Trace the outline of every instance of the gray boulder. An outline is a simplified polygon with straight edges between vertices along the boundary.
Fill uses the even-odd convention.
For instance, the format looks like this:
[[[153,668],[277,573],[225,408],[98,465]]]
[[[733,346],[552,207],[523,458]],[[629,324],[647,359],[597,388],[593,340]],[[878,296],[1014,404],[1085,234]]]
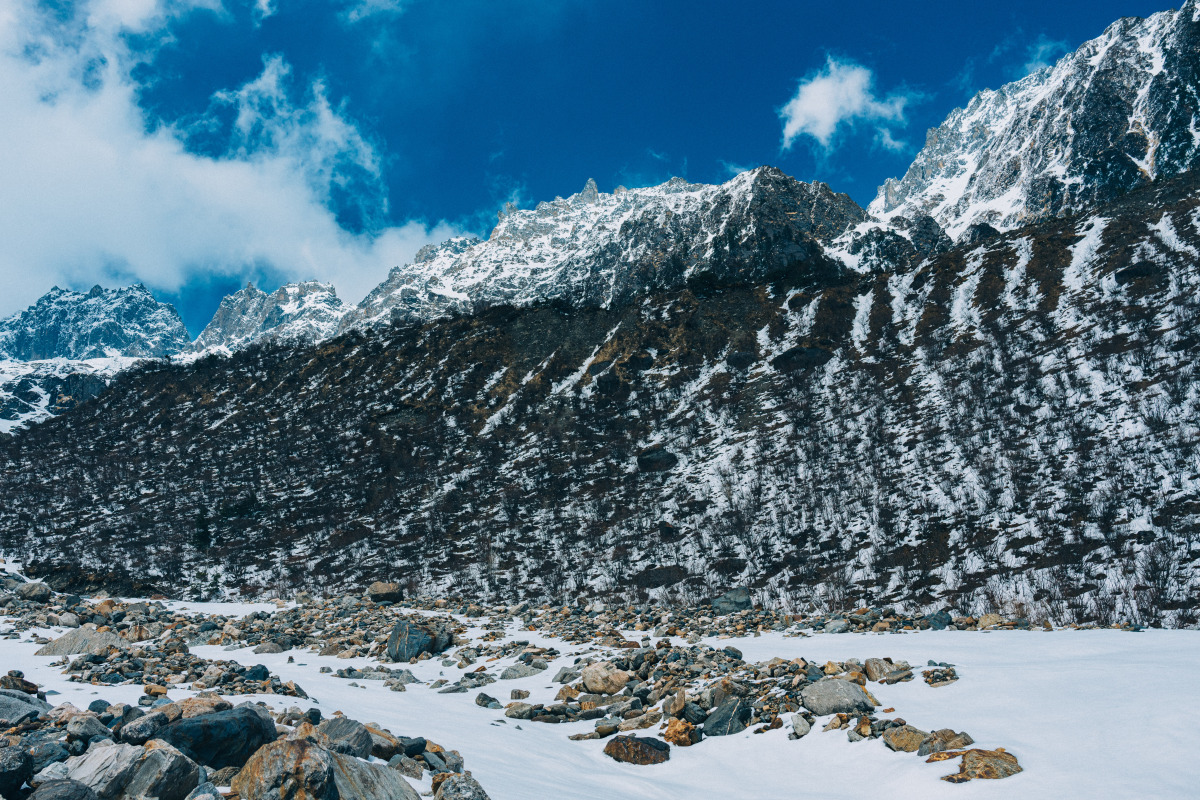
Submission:
[[[49,766],[37,775],[39,781],[57,778],[67,778],[87,785],[103,800],[116,800],[122,793],[125,786],[137,771],[144,753],[143,747],[105,742],[101,742],[92,746],[83,754]]]
[[[715,614],[720,615],[732,614],[738,611],[753,609],[753,605],[750,594],[749,589],[744,587],[740,587],[731,590],[712,600],[712,607]]]
[[[80,782],[68,779],[62,779],[48,781],[41,784],[27,800],[99,800],[98,796],[90,787]]]
[[[395,602],[401,600],[403,595],[402,589],[399,583],[391,582],[376,581],[369,586],[367,592],[368,598],[375,602]]]
[[[800,738],[808,734],[811,729],[811,725],[803,715],[795,714],[791,717],[793,733],[796,738]]]
[[[224,800],[218,789],[217,785],[211,782],[206,782],[199,785],[188,794],[185,800]]]
[[[94,624],[88,624],[70,631],[39,649],[35,654],[41,656],[56,656],[82,654],[106,655],[113,649],[124,651],[130,649],[130,643],[109,631],[98,632]]]
[[[230,766],[241,767],[262,746],[277,739],[274,723],[249,706],[240,706],[236,708],[191,718],[181,718],[162,727],[155,737],[168,743],[199,764],[216,769]]]
[[[137,769],[123,790],[123,794],[131,800],[156,798],[160,800],[183,800],[200,783],[201,775],[200,767],[177,749],[160,741],[152,741],[146,747]]]
[[[334,762],[332,753],[310,742],[303,740],[277,740],[257,750],[233,779],[231,787],[240,797],[258,800],[338,800],[339,794],[334,779]]]
[[[17,588],[16,594],[22,598],[29,601],[43,603],[49,601],[52,595],[52,590],[47,584],[39,582],[31,582],[23,584]]]
[[[851,681],[834,678],[824,678],[803,688],[801,695],[803,706],[819,716],[840,713],[869,712],[875,707],[870,698],[862,688]]]
[[[469,775],[455,774],[443,781],[434,796],[435,800],[490,800],[487,794],[475,779]]]
[[[333,753],[333,778],[339,797],[345,800],[352,798],[356,800],[420,800],[419,795],[404,779],[399,772],[378,764],[368,763],[340,753]]]
[[[320,722],[318,730],[329,738],[331,750],[364,759],[371,756],[373,744],[373,739],[369,730],[362,724],[352,719],[344,717],[334,717]]]
[[[121,739],[128,743],[138,745],[143,744],[154,737],[158,730],[168,724],[170,720],[166,714],[160,711],[156,711],[134,719],[122,726],[120,733]]]
[[[25,721],[35,719],[42,713],[43,709],[31,702],[0,692],[0,727],[6,728],[18,725]],[[26,698],[37,699],[19,692],[14,692],[11,694],[22,695]]]
[[[752,714],[750,703],[746,699],[738,697],[729,697],[710,713],[704,722],[703,731],[706,736],[721,736],[735,734],[746,729]]]
[[[387,653],[390,660],[394,662],[407,662],[423,653],[437,654],[445,650],[452,641],[452,634],[441,624],[432,621],[419,623],[413,620],[403,619],[396,623],[388,640]]]
[[[23,784],[34,775],[32,758],[25,748],[17,746],[0,747],[0,796],[8,798],[17,798]]]
[[[510,666],[501,672],[499,677],[501,680],[518,679],[536,675],[545,670],[545,666],[540,666],[519,662]]]
[[[76,715],[69,720],[66,726],[66,730],[69,739],[87,742],[97,737],[112,739],[112,731],[95,716],[88,713]]]

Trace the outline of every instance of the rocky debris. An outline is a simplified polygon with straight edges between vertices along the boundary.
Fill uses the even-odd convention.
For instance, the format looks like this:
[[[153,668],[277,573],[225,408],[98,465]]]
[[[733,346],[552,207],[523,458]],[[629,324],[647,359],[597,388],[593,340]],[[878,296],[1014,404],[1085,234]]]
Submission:
[[[941,778],[952,783],[961,783],[976,779],[1001,779],[1023,771],[1023,768],[1019,766],[1017,758],[1000,747],[995,750],[972,749],[965,751],[946,751],[934,753],[926,760],[930,763],[962,756],[959,772]]]
[[[868,694],[858,685],[850,681],[839,678],[823,678],[805,687],[801,693],[804,707],[819,716],[841,713],[866,712],[872,711],[876,705]]]
[[[690,746],[699,742],[701,738],[701,731],[685,720],[671,717],[663,734],[664,740],[671,744],[683,747]]]
[[[631,736],[616,736],[607,743],[604,749],[604,753],[615,760],[626,763],[641,765],[649,765],[662,763],[670,759],[670,747],[667,743],[651,738]]]
[[[241,767],[259,747],[276,740],[276,731],[272,721],[248,705],[191,718],[180,718],[157,731],[156,737],[174,746],[200,764],[215,769],[231,766]]]
[[[922,671],[922,675],[925,682],[932,687],[937,688],[947,686],[957,681],[958,677],[955,668],[948,666],[936,666],[935,668]]]
[[[432,621],[420,621],[409,619],[403,619],[395,623],[387,643],[387,656],[394,662],[408,662],[424,654],[436,654],[445,650],[453,641],[453,633],[447,625]]]
[[[16,798],[23,784],[33,776],[33,760],[29,753],[22,748],[9,746],[0,748],[0,796],[7,798]]]
[[[583,684],[589,692],[601,694],[615,694],[621,691],[629,681],[630,677],[626,671],[618,669],[609,662],[600,662],[602,663],[589,665],[583,669],[581,675]]]
[[[953,750],[962,750],[975,743],[973,738],[965,732],[957,733],[951,729],[940,729],[935,731],[922,741],[918,750],[918,755],[925,756],[935,753]]]
[[[318,730],[328,738],[330,750],[360,758],[369,758],[372,754],[374,743],[373,736],[366,726],[354,720],[344,717],[334,717],[323,721],[318,726]]]

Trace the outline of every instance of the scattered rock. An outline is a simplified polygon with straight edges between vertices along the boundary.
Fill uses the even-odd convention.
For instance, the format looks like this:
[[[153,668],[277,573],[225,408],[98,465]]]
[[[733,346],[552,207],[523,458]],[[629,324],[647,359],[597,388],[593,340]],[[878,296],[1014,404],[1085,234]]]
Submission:
[[[582,670],[582,680],[588,691],[600,694],[615,694],[621,691],[629,681],[630,677],[628,673],[617,668],[611,662],[601,662],[601,663],[589,665]]]
[[[338,800],[338,791],[335,783],[333,754],[309,742],[301,740],[279,740],[262,746],[249,759],[233,780],[231,787],[240,797],[267,800]]]
[[[78,781],[67,779],[61,779],[47,781],[41,784],[28,800],[99,800],[98,796],[90,787]]]
[[[263,745],[276,740],[275,727],[251,708],[243,706],[236,708],[192,718],[182,718],[170,723],[159,730],[155,737],[172,745],[196,762],[215,769],[231,766],[241,767]]]
[[[753,605],[749,588],[740,587],[731,590],[711,601],[714,614],[720,615],[728,615],[740,611],[752,609]]]
[[[403,596],[402,588],[399,583],[391,582],[376,581],[369,586],[367,590],[367,596],[374,602],[396,602],[401,600]]]
[[[917,752],[920,748],[923,741],[931,734],[906,724],[898,727],[890,728],[883,732],[882,737],[885,745],[893,751],[906,752]]]
[[[1002,747],[995,750],[972,749],[962,752],[942,752],[931,755],[927,761],[938,761],[962,755],[959,772],[942,778],[948,782],[960,783],[975,779],[1001,779],[1023,771],[1015,756],[1005,752]]]
[[[89,623],[81,627],[70,631],[40,648],[35,654],[41,656],[55,656],[85,654],[104,656],[114,650],[128,650],[133,645],[110,631],[98,631],[94,624]]]
[[[823,678],[805,687],[801,693],[804,706],[818,716],[840,713],[871,712],[875,704],[862,688],[853,682],[837,678]]]
[[[750,703],[745,699],[738,697],[729,697],[710,713],[704,722],[703,731],[706,736],[723,736],[739,733],[747,727],[753,712]]]
[[[446,650],[453,636],[443,628],[419,623],[404,618],[393,626],[387,645],[387,655],[394,662],[408,662],[424,653],[436,654]]]
[[[698,743],[701,739],[699,730],[685,720],[671,717],[662,736],[668,743],[683,747],[689,746]]]
[[[468,775],[453,774],[441,782],[434,794],[434,800],[490,800],[487,794],[475,779]]]
[[[661,763],[669,760],[670,746],[665,742],[651,738],[631,736],[615,736],[605,746],[604,753],[615,760],[626,763],[641,765],[649,765]]]

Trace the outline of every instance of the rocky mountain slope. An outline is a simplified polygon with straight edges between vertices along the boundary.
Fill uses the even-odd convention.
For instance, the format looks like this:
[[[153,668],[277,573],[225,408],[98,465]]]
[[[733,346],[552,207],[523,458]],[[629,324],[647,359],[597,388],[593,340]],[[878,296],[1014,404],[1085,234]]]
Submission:
[[[133,571],[199,594],[313,584],[327,590],[386,573],[409,577],[412,586],[494,596],[656,591],[692,599],[745,583],[767,602],[795,605],[885,602],[919,607],[998,608],[1062,619],[1185,621],[1196,606],[1200,534],[1196,362],[1200,316],[1200,184],[1192,175],[1142,189],[1090,214],[1050,221],[891,272],[864,276],[833,265],[788,273],[772,283],[690,283],[617,308],[496,307],[472,316],[344,336],[311,348],[267,347],[183,367],[154,365],[124,377],[105,395],[4,445],[0,547],[40,557],[41,573],[122,581]]]
[[[888,180],[868,210],[875,216],[930,214],[955,241],[973,224],[984,223],[1004,231],[1047,217],[1070,214],[1113,200],[1133,188],[1200,166],[1200,0],[1187,0],[1180,10],[1158,13],[1146,19],[1124,18],[1056,64],[997,90],[980,92],[965,109],[955,110],[940,127],[929,131],[925,146],[901,181]]]
[[[266,338],[286,340],[318,341],[335,334],[346,311],[333,286],[315,281],[286,284],[270,294],[249,284],[243,289],[224,298],[211,321],[187,350],[189,354],[213,352],[231,352]]]

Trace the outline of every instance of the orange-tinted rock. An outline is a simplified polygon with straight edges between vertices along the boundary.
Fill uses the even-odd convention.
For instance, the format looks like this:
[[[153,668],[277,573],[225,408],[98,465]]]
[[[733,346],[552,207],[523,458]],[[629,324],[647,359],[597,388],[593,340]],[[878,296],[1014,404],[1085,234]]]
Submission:
[[[630,736],[616,736],[610,740],[604,749],[604,753],[614,759],[621,762],[639,765],[649,765],[661,763],[669,760],[670,746],[665,742],[656,739]]]
[[[975,779],[1001,779],[1023,771],[1019,765],[1016,757],[999,748],[995,750],[972,749],[962,752],[962,760],[959,773],[942,777],[944,781],[959,783]],[[935,754],[929,759],[934,761],[934,757],[943,754]]]
[[[683,747],[689,746],[699,741],[699,734],[692,724],[682,719],[676,718],[671,718],[663,735],[664,740],[672,744]]]

